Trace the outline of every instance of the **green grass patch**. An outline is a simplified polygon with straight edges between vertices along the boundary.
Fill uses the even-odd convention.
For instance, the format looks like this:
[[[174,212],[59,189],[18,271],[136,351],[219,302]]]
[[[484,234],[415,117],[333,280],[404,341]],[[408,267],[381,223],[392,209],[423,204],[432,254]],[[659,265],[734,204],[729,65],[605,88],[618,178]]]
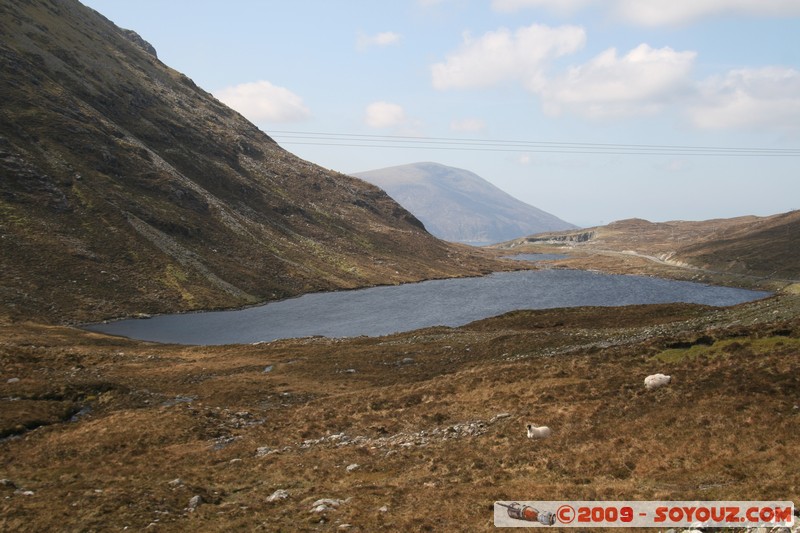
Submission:
[[[711,359],[733,355],[749,355],[753,356],[770,355],[800,351],[800,339],[782,336],[771,336],[762,338],[752,338],[748,337],[720,340],[710,345],[699,344],[686,348],[667,349],[654,356],[656,360],[666,363],[677,363],[702,357]]]

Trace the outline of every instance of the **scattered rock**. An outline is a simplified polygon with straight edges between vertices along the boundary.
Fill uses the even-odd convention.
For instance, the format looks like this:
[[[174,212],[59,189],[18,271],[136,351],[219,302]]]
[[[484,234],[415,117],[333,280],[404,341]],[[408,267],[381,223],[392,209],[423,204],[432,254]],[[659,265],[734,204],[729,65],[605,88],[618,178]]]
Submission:
[[[405,357],[407,358],[402,359],[400,363],[400,364],[405,365],[412,364],[416,361],[414,359],[410,357]]]
[[[17,486],[14,482],[9,479],[0,479],[0,487],[11,489],[15,489],[18,487]]]
[[[273,370],[274,366],[273,365],[269,365],[264,368],[263,373],[269,373]]]
[[[234,464],[242,462],[242,459],[240,458],[234,458],[229,461],[229,464]]]
[[[354,374],[357,373],[357,370],[353,368],[349,368],[344,371],[344,373],[350,374]]]
[[[169,485],[174,487],[178,486],[183,485],[183,482],[181,478],[176,478],[168,482]]]
[[[352,526],[351,524],[347,523],[342,523],[344,524],[340,524],[337,529],[340,530],[346,530],[351,528]]]
[[[267,446],[263,446],[256,449],[256,457],[263,457],[267,455],[272,451],[270,447]]]
[[[388,512],[389,509],[387,505],[384,505],[378,509],[378,511],[384,513]]]
[[[20,381],[20,379],[16,377],[12,377],[14,378],[9,378],[7,381],[7,383],[12,384],[12,383],[16,383]]]
[[[494,423],[499,420],[502,419],[511,417],[511,413],[507,413],[503,412],[505,413],[500,413],[491,418],[489,421],[490,424]]]
[[[203,502],[203,498],[199,495],[194,495],[189,501],[187,509],[190,512],[194,512]]]
[[[355,463],[354,463],[347,466],[346,469],[347,472],[352,472],[360,468],[360,465]]]
[[[234,442],[241,437],[235,436],[220,436],[213,440],[212,448],[217,451],[221,450],[225,448]]]
[[[319,499],[312,504],[311,512],[320,513],[335,509],[339,507],[345,501],[336,499]]]
[[[272,502],[286,499],[289,497],[289,493],[283,489],[278,489],[270,495],[267,499],[268,502]]]

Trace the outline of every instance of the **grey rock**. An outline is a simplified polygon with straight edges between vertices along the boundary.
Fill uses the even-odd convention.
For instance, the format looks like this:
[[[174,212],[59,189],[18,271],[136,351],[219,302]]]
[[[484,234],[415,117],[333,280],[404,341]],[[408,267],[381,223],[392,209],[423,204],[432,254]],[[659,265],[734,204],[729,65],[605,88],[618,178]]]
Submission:
[[[345,501],[336,499],[320,499],[315,501],[312,505],[311,512],[317,513],[321,513],[327,511],[338,508]]]
[[[192,512],[198,508],[203,502],[202,496],[198,495],[194,495],[189,501],[187,509],[191,512]]]
[[[143,50],[152,56],[157,58],[157,52],[155,48],[148,42],[139,35],[139,34],[132,30],[124,29],[120,29],[121,34],[129,40],[138,46]]]
[[[267,499],[268,502],[272,502],[286,499],[289,497],[289,493],[283,489],[278,489],[270,495]]]
[[[270,447],[267,446],[263,446],[256,449],[256,457],[263,457],[267,455],[272,451]]]

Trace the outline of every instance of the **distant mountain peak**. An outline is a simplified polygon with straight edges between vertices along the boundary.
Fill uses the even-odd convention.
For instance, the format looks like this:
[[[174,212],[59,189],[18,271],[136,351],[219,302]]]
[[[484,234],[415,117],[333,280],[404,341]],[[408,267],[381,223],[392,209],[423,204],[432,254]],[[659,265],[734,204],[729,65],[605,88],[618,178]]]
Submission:
[[[471,171],[434,162],[419,162],[357,173],[353,175],[380,187],[419,219],[432,234],[445,240],[475,245],[486,245],[505,241],[533,233],[571,229],[575,226],[549,213],[516,199]]]

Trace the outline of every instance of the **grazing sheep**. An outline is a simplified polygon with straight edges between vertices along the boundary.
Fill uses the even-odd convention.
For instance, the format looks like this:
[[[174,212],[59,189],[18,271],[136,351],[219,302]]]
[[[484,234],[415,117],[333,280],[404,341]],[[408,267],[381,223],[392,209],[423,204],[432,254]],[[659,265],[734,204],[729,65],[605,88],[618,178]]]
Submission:
[[[653,390],[669,384],[671,376],[666,375],[659,373],[653,375],[647,376],[644,381],[645,386],[647,390]]]
[[[526,425],[527,431],[527,437],[533,439],[543,439],[549,437],[551,434],[551,429],[546,426],[536,426],[530,423]]]

